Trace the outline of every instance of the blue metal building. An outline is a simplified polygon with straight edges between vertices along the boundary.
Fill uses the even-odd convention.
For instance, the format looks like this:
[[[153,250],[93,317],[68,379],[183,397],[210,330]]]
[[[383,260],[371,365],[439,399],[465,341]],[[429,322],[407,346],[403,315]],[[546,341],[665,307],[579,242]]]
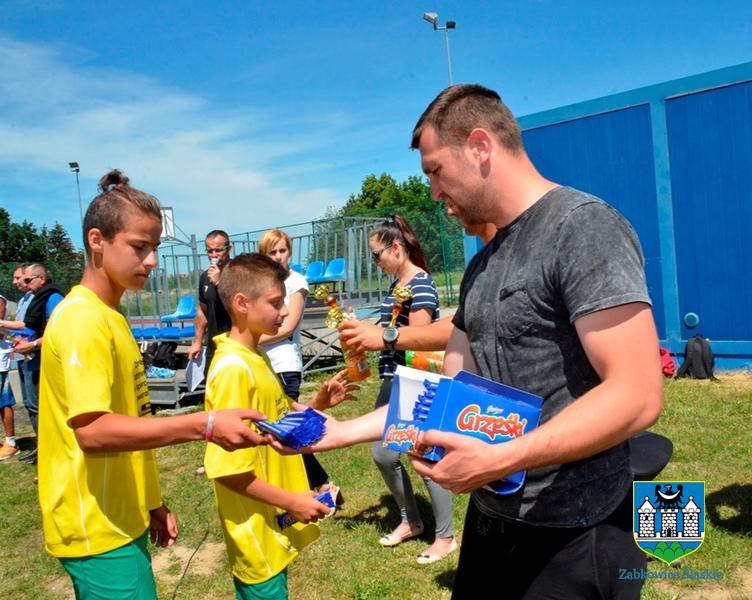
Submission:
[[[649,288],[662,345],[674,353],[683,353],[687,339],[698,332],[711,340],[718,367],[727,369],[752,366],[752,140],[752,62],[672,81],[519,118],[527,152],[544,177],[597,195],[616,207],[634,225],[643,246]]]

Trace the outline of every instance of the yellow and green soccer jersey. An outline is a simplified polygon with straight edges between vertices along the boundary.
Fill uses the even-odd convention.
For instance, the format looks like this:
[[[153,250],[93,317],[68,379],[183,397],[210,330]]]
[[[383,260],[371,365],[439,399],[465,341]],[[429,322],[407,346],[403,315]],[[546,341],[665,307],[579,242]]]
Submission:
[[[75,416],[91,413],[113,413],[138,417],[150,417],[150,400],[141,356],[125,316],[105,304],[89,289],[80,285],[75,287],[55,309],[45,330],[40,381],[39,447],[38,455],[39,491],[46,550],[54,556],[62,558],[95,555],[121,547],[142,535],[149,525],[149,511],[162,504],[154,451],[83,453],[68,422]]]
[[[251,472],[271,485],[293,492],[304,492],[309,488],[301,455],[283,456],[267,446],[244,449],[228,452],[213,444],[207,444],[204,464],[207,476],[213,479],[218,508],[233,575],[242,582],[251,584],[263,582],[280,572],[298,555],[299,551],[318,537],[319,530],[316,524],[296,524],[281,530],[275,518],[282,510],[238,493],[215,480],[225,476]],[[214,338],[217,350],[209,369],[206,392],[206,410],[233,408],[255,408],[265,414],[270,421],[275,421],[291,408],[290,401],[287,397],[265,354],[257,354],[238,342],[223,334]]]

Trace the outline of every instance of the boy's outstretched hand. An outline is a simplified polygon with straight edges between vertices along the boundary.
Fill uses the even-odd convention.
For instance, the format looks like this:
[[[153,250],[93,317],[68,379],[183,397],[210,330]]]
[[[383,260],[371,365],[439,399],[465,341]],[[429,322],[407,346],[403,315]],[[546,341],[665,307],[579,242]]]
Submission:
[[[288,508],[288,513],[298,521],[303,524],[316,521],[327,516],[331,511],[330,507],[316,499],[318,492],[312,491],[297,493],[294,499]]]
[[[343,447],[340,434],[341,423],[329,415],[326,415],[325,430],[324,435],[316,442],[309,446],[302,447],[296,450],[285,445],[273,436],[269,436],[269,444],[274,450],[283,455],[308,454],[336,449]]]
[[[314,399],[307,405],[317,410],[322,411],[335,406],[346,400],[356,400],[354,393],[361,389],[357,384],[348,381],[346,377],[347,371],[343,369],[323,385]]]
[[[257,433],[247,421],[252,420],[265,420],[266,416],[257,410],[251,409],[225,409],[214,412],[213,429],[211,433],[211,441],[226,450],[231,451],[236,449],[269,444],[268,436]]]

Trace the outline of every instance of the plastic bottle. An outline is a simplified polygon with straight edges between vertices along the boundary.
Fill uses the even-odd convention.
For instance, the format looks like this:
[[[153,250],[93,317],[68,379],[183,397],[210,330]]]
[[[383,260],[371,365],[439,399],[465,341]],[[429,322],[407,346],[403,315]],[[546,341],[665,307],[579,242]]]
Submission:
[[[356,352],[344,343],[340,337],[340,341],[344,357],[348,380],[353,382],[365,380],[370,376],[370,369],[365,352]]]

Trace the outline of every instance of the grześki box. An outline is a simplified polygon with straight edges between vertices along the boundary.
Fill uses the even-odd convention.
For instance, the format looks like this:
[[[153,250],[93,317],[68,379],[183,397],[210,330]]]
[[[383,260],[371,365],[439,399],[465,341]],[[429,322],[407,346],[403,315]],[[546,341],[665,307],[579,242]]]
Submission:
[[[463,371],[453,378],[398,365],[393,381],[382,443],[384,447],[402,453],[412,452],[420,432],[432,429],[471,436],[491,444],[503,443],[524,435],[538,426],[543,399],[539,396]],[[499,494],[509,494],[518,491],[524,483],[525,471],[511,475],[503,480],[490,483],[487,488]],[[435,445],[421,456],[427,460],[438,461],[443,457],[444,449]]]

